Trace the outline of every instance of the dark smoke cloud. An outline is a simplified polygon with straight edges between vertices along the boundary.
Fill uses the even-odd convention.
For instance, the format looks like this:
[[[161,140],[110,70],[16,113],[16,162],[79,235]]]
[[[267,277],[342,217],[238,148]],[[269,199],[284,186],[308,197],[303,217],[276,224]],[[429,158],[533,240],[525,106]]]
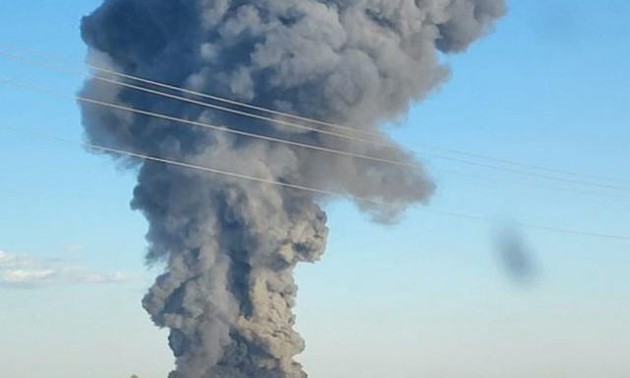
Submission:
[[[448,69],[439,63],[440,52],[460,52],[489,29],[493,21],[505,12],[504,0],[108,0],[82,22],[82,35],[98,62],[128,73],[281,110],[378,133],[385,148],[233,116],[92,81],[87,82],[82,94],[175,116],[352,152],[411,162],[414,158],[379,131],[378,124],[402,115],[413,102],[421,99],[448,77]],[[149,262],[165,262],[166,268],[142,302],[156,324],[171,329],[169,341],[178,362],[172,377],[185,378],[231,377],[294,378],[307,376],[293,358],[304,349],[304,343],[295,331],[292,310],[297,289],[291,272],[298,262],[316,262],[324,252],[327,234],[326,217],[318,205],[324,199],[313,194],[280,188],[145,161],[137,166],[139,173],[132,206],[144,213],[149,222]],[[380,205],[357,204],[379,221],[393,221],[408,205],[426,201],[435,188],[422,170],[376,163],[257,140],[220,134],[83,104],[84,125],[91,142],[209,166],[263,178],[338,191],[384,203]]]
[[[538,276],[538,265],[533,253],[525,239],[525,236],[515,228],[505,228],[497,235],[497,250],[500,263],[502,267],[509,276],[515,283],[524,284],[529,284],[534,282]]]

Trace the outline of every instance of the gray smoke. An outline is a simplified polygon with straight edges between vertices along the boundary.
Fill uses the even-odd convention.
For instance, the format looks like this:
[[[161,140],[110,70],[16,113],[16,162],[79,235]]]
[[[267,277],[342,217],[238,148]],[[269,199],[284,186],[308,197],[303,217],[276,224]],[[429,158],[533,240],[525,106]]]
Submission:
[[[235,116],[168,99],[119,88],[92,79],[84,86],[83,95],[180,117],[336,149],[412,162],[413,156],[393,143],[378,126],[405,113],[412,102],[419,100],[448,77],[448,68],[439,62],[440,54],[464,50],[472,41],[483,35],[506,9],[502,0],[108,0],[82,22],[82,34],[91,51],[91,59],[120,71],[287,112],[350,126],[379,134],[383,147]],[[318,261],[324,251],[327,237],[326,216],[320,208],[324,196],[151,162],[123,162],[139,170],[132,206],[148,218],[149,263],[163,263],[166,267],[142,302],[157,326],[170,328],[169,343],[176,357],[176,369],[170,376],[181,378],[240,377],[273,378],[306,377],[301,366],[292,359],[304,349],[304,342],[294,329],[293,308],[297,289],[292,273],[297,263]],[[383,205],[357,201],[358,206],[379,221],[392,222],[408,205],[426,201],[435,188],[421,169],[383,164],[258,140],[218,133],[84,104],[82,110],[87,136],[91,142],[278,181],[331,190],[374,200]]]
[[[500,263],[513,282],[521,284],[529,284],[534,282],[538,275],[538,265],[533,252],[526,241],[525,237],[516,227],[507,227],[500,232],[497,236],[497,250]]]

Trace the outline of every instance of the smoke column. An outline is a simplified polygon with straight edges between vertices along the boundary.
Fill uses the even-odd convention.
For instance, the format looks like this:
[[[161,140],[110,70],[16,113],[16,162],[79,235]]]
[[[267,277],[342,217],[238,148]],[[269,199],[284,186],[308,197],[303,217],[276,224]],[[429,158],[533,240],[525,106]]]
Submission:
[[[377,133],[385,147],[235,116],[90,80],[84,86],[82,95],[169,115],[352,152],[411,162],[414,158],[380,131],[379,124],[396,118],[447,78],[449,70],[438,61],[441,53],[461,52],[473,41],[484,34],[505,11],[504,0],[106,0],[96,11],[82,20],[81,31],[93,61],[119,71],[233,99]],[[169,344],[177,360],[171,378],[290,378],[307,377],[302,368],[293,358],[304,349],[304,342],[294,329],[293,307],[297,289],[292,274],[297,263],[318,261],[324,251],[327,237],[326,215],[319,206],[326,198],[309,193],[150,162],[122,161],[123,165],[139,171],[131,207],[142,211],[149,221],[147,262],[166,266],[142,301],[157,326],[170,328]],[[357,205],[377,221],[392,222],[408,205],[425,202],[435,188],[422,170],[385,164],[220,133],[84,104],[81,111],[88,140],[94,143],[279,181],[346,193],[375,200],[383,206],[357,201]]]

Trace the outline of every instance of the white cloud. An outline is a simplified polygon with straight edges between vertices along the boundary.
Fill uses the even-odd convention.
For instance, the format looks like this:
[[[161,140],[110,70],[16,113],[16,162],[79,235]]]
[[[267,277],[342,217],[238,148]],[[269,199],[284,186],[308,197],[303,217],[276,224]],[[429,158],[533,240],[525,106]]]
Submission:
[[[47,260],[17,255],[0,250],[0,287],[23,288],[36,288],[54,285],[99,284],[116,283],[129,280],[130,276],[120,273],[113,273],[113,274],[94,271],[72,265],[65,261],[61,260]]]
[[[17,259],[16,257],[5,252],[1,250],[0,251],[0,267],[11,267],[15,266],[16,263],[17,265]]]

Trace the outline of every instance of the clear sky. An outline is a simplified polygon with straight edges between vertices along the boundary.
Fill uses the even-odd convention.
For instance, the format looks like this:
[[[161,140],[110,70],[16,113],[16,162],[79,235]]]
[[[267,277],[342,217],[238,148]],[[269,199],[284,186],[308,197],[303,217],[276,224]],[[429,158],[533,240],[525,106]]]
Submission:
[[[321,263],[299,268],[298,328],[307,342],[307,350],[300,358],[313,378],[519,378],[523,377],[622,378],[630,376],[630,243],[515,227],[536,268],[529,283],[518,282],[507,271],[498,253],[497,240],[501,225],[435,215],[420,208],[411,210],[397,226],[373,225],[349,203],[333,202],[328,205],[331,232],[328,252]],[[630,2],[623,0],[549,0],[542,2],[512,1],[509,14],[492,33],[463,55],[447,58],[454,71],[451,79],[391,130],[403,142],[413,145],[440,187],[428,209],[483,215],[501,220],[624,235],[630,234],[630,193],[625,190],[548,181],[436,158],[435,153],[465,159],[472,158],[420,147],[425,144],[591,175],[618,178],[620,182],[595,180],[611,186],[630,186],[630,76],[627,71],[630,66]],[[91,155],[73,144],[55,143],[0,128],[0,278],[0,376],[15,378],[123,378],[137,372],[142,378],[165,377],[172,363],[164,332],[153,327],[139,302],[154,273],[143,265],[145,221],[128,206],[134,180],[131,173],[115,168],[107,158]],[[34,50],[80,63],[86,51],[78,34],[78,19],[99,4],[94,0],[23,0],[0,2],[0,50]],[[77,108],[73,101],[0,86],[1,126],[33,128],[76,139],[82,137]],[[81,77],[64,76],[0,58],[0,79],[10,78],[55,88],[71,95],[81,86]]]

